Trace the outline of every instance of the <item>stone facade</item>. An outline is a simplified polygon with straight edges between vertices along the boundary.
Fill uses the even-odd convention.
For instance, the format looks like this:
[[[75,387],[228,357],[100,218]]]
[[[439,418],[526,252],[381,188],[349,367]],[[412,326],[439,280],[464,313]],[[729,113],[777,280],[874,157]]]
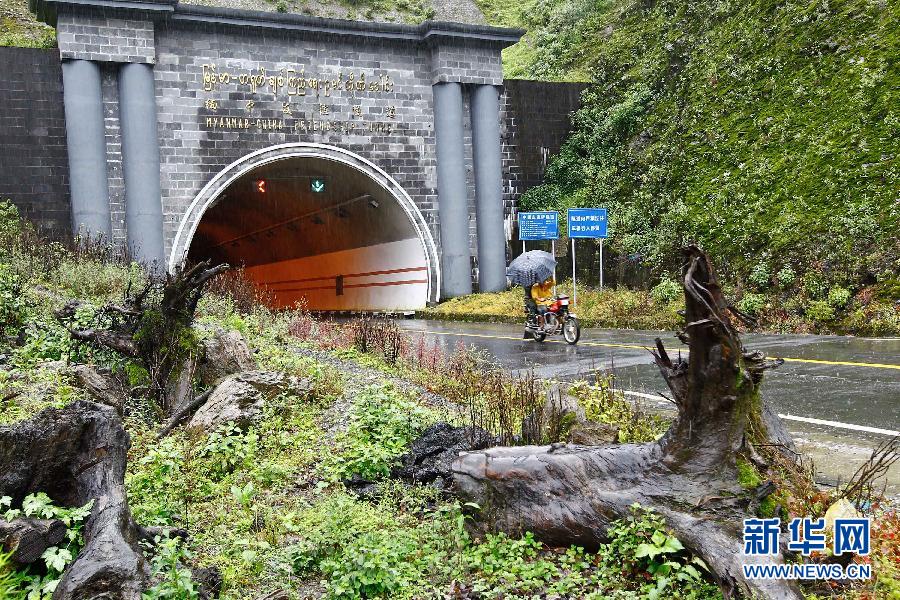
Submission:
[[[361,44],[359,40],[333,40],[323,49],[321,40],[301,35],[274,35],[270,32],[220,27],[198,36],[193,27],[175,23],[159,32],[157,42],[158,59],[155,70],[160,138],[160,155],[166,240],[171,243],[184,211],[202,187],[225,166],[256,150],[295,141],[325,144],[345,148],[375,163],[398,181],[414,201],[437,237],[435,156],[428,48],[411,49],[398,42]],[[268,85],[254,90],[237,82],[204,83],[204,68],[210,77],[214,67],[217,76],[257,76],[263,72],[285,77],[286,84],[276,92]],[[290,77],[298,77],[302,69],[308,87],[291,90],[287,83]],[[309,89],[308,80],[342,84],[324,89]],[[368,91],[371,81],[379,84],[379,91]],[[356,90],[362,77],[366,90]],[[351,76],[354,90],[346,90]]]
[[[60,62],[56,51],[18,48],[0,48],[0,69],[5,75],[0,81],[0,179],[0,199],[10,199],[19,209],[21,213],[39,225],[42,230],[63,236],[71,234],[71,210],[69,205],[68,164]]]
[[[154,64],[155,60],[154,41],[154,23],[144,13],[119,11],[109,13],[97,13],[87,10],[65,7],[58,16],[56,26],[61,59],[81,59],[102,62],[115,62],[119,63],[134,62]]]
[[[471,95],[479,86],[503,86],[500,49],[518,39],[521,32],[480,26],[426,22],[419,26],[341,21],[176,4],[167,0],[146,0],[139,6],[95,8],[55,2],[60,58],[64,61],[90,61],[100,67],[103,116],[102,130],[113,240],[121,243],[134,237],[126,228],[126,174],[120,118],[123,64],[151,64],[158,138],[143,141],[158,146],[162,224],[166,253],[170,253],[188,210],[204,186],[234,163],[257,151],[292,143],[333,147],[352,152],[392,177],[409,197],[440,248],[434,86],[461,85],[464,177],[459,194],[466,193],[470,267],[477,274],[477,245],[473,167]],[[580,90],[569,85],[506,81],[497,118],[501,122],[504,212],[512,213],[516,196],[541,178],[547,155],[559,148]],[[32,149],[48,144],[55,149],[52,179],[54,203],[65,195],[65,152],[59,161],[61,100],[58,62],[48,61],[42,78],[52,90],[54,115],[45,117],[57,127],[34,130],[41,139],[21,140]],[[35,219],[46,222],[68,220],[42,212],[37,198],[20,202]],[[21,188],[21,181],[3,171],[0,187]],[[8,162],[15,139],[4,135],[2,153]],[[8,96],[13,105],[27,104],[25,97]],[[21,69],[9,67],[6,73],[17,74]],[[13,55],[2,48],[0,59]],[[544,158],[539,168],[534,153]]]
[[[516,200],[529,189],[543,182],[549,158],[557,153],[571,129],[571,115],[581,106],[581,94],[588,85],[583,83],[559,83],[524,80],[507,80],[504,87],[502,132],[504,168],[504,196],[508,211],[512,212]]]
[[[491,46],[484,43],[466,43],[454,42],[437,46],[432,49],[431,63],[432,67],[431,83],[450,82],[459,82],[475,84],[503,85],[502,61],[500,53],[496,51],[496,46]]]

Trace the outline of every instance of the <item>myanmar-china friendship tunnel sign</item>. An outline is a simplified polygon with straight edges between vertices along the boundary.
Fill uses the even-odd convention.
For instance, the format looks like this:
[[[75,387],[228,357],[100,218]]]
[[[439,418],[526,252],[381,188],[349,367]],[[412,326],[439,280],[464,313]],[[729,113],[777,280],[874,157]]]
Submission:
[[[571,240],[572,262],[573,306],[578,298],[575,285],[576,273],[575,250],[575,238],[581,238],[600,239],[600,287],[603,288],[603,239],[608,238],[608,211],[604,208],[572,208],[567,210],[567,226],[568,234]]]

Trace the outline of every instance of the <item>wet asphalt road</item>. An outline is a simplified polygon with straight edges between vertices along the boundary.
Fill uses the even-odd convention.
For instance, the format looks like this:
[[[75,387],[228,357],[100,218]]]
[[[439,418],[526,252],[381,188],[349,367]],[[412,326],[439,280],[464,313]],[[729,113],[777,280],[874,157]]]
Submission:
[[[895,431],[900,429],[900,338],[861,338],[833,336],[748,334],[742,337],[746,349],[763,351],[766,355],[787,359],[781,367],[767,372],[761,390],[763,397],[778,413]],[[673,357],[684,346],[669,332],[585,329],[578,346],[569,346],[559,337],[542,344],[523,339],[521,326],[514,325],[407,320],[400,322],[405,329],[421,332],[450,351],[461,342],[486,350],[503,366],[512,371],[531,369],[540,377],[567,380],[589,377],[596,370],[611,370],[615,375],[618,388],[656,395],[668,392],[647,349],[654,346],[654,338],[660,337]],[[846,479],[878,443],[885,441],[889,436],[857,430],[788,421],[788,426],[802,451],[812,456],[824,482]],[[891,495],[900,495],[900,466],[894,466],[886,481]],[[642,400],[653,407],[668,411],[669,403]]]

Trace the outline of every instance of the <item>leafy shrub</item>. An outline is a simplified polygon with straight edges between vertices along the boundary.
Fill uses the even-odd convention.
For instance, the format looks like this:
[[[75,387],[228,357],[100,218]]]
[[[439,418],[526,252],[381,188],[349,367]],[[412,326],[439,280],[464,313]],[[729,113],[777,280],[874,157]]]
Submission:
[[[149,525],[171,525],[175,515],[181,507],[181,499],[178,487],[184,468],[184,458],[179,439],[173,434],[149,447],[146,453],[136,461],[129,461],[129,470],[126,476],[126,486],[131,509],[136,519]]]
[[[765,289],[770,285],[771,275],[768,265],[765,263],[759,263],[753,267],[748,277],[749,282],[754,285],[758,289]]]
[[[766,307],[766,298],[764,294],[746,293],[737,304],[737,308],[743,312],[753,316],[757,315]]]
[[[398,535],[398,531],[375,531],[362,534],[354,539],[339,557],[326,560],[322,566],[323,571],[329,572],[328,589],[330,597],[342,599],[393,597],[403,587],[416,580],[419,572],[413,558],[419,550],[418,540],[408,535]]]
[[[184,566],[192,556],[179,538],[173,538],[156,536],[152,548],[144,554],[153,555],[150,559],[151,573],[152,578],[159,581],[142,594],[142,600],[162,600],[166,599],[191,600],[200,597],[192,578],[191,570]]]
[[[836,315],[834,307],[824,300],[814,300],[809,303],[806,308],[806,316],[816,322],[828,322],[834,320]]]
[[[683,293],[682,286],[677,282],[670,278],[665,278],[650,290],[650,296],[655,302],[662,303],[667,303],[672,302],[680,298]]]
[[[823,298],[827,293],[828,289],[827,284],[822,277],[812,273],[807,273],[803,279],[803,288],[808,297],[814,299]]]
[[[704,579],[703,572],[709,569],[700,558],[691,556],[676,537],[668,530],[662,516],[635,503],[631,508],[631,515],[613,523],[608,532],[611,541],[598,549],[602,571],[614,575],[608,583],[628,588],[634,585],[627,583],[644,579],[647,583],[639,584],[639,591],[651,598],[721,598],[718,588]]]
[[[230,422],[221,425],[209,435],[205,443],[200,450],[199,456],[208,468],[210,476],[214,479],[219,478],[233,471],[240,466],[249,466],[256,455],[259,439],[255,429],[251,428],[244,434],[235,424]]]
[[[620,391],[614,389],[612,376],[598,375],[593,386],[582,380],[575,382],[569,389],[569,393],[575,398],[585,411],[585,417],[589,420],[619,427],[618,438],[621,443],[647,442],[657,439],[669,428],[669,421],[658,415],[647,413],[638,406],[633,406]]]
[[[43,519],[56,519],[62,521],[66,528],[64,544],[47,548],[41,555],[44,563],[44,569],[38,569],[34,564],[11,574],[4,574],[12,567],[3,564],[6,560],[5,555],[0,555],[0,592],[7,591],[8,595],[0,594],[0,598],[23,598],[27,595],[29,600],[49,600],[57,586],[65,567],[74,560],[84,543],[82,532],[84,521],[90,514],[94,501],[90,501],[82,507],[64,508],[55,505],[45,492],[26,495],[20,508],[11,508],[12,500],[9,496],[0,497],[0,509],[6,509],[2,516],[7,522],[20,517]]]
[[[15,273],[9,265],[0,263],[0,336],[15,336],[25,321],[27,314],[27,304],[23,292],[23,286],[19,276]]]
[[[900,278],[896,277],[892,278],[887,278],[878,282],[875,289],[876,296],[885,300],[900,300]]]
[[[846,307],[850,300],[852,295],[849,289],[841,287],[834,287],[829,290],[828,297],[828,304],[836,309],[841,309]]]
[[[324,463],[324,471],[328,478],[334,481],[348,478],[354,474],[372,480],[387,476],[396,459],[405,452],[410,442],[424,430],[436,418],[429,411],[386,385],[368,387],[355,398],[349,413],[349,427],[338,439],[339,452],[328,457]]]
[[[790,265],[786,265],[777,272],[776,276],[779,286],[786,289],[794,285],[796,281],[796,274],[794,270]]]

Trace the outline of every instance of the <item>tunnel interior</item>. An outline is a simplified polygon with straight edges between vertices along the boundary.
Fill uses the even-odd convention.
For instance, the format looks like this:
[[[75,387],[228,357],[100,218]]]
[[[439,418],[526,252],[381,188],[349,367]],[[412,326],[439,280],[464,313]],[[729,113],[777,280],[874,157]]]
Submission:
[[[188,261],[212,260],[214,264],[226,263],[234,267],[243,266],[247,277],[271,291],[277,308],[290,307],[301,301],[310,310],[408,311],[423,307],[427,302],[429,273],[425,249],[406,211],[397,198],[367,174],[341,162],[316,157],[293,157],[262,165],[242,175],[221,192],[203,214],[188,250]]]

